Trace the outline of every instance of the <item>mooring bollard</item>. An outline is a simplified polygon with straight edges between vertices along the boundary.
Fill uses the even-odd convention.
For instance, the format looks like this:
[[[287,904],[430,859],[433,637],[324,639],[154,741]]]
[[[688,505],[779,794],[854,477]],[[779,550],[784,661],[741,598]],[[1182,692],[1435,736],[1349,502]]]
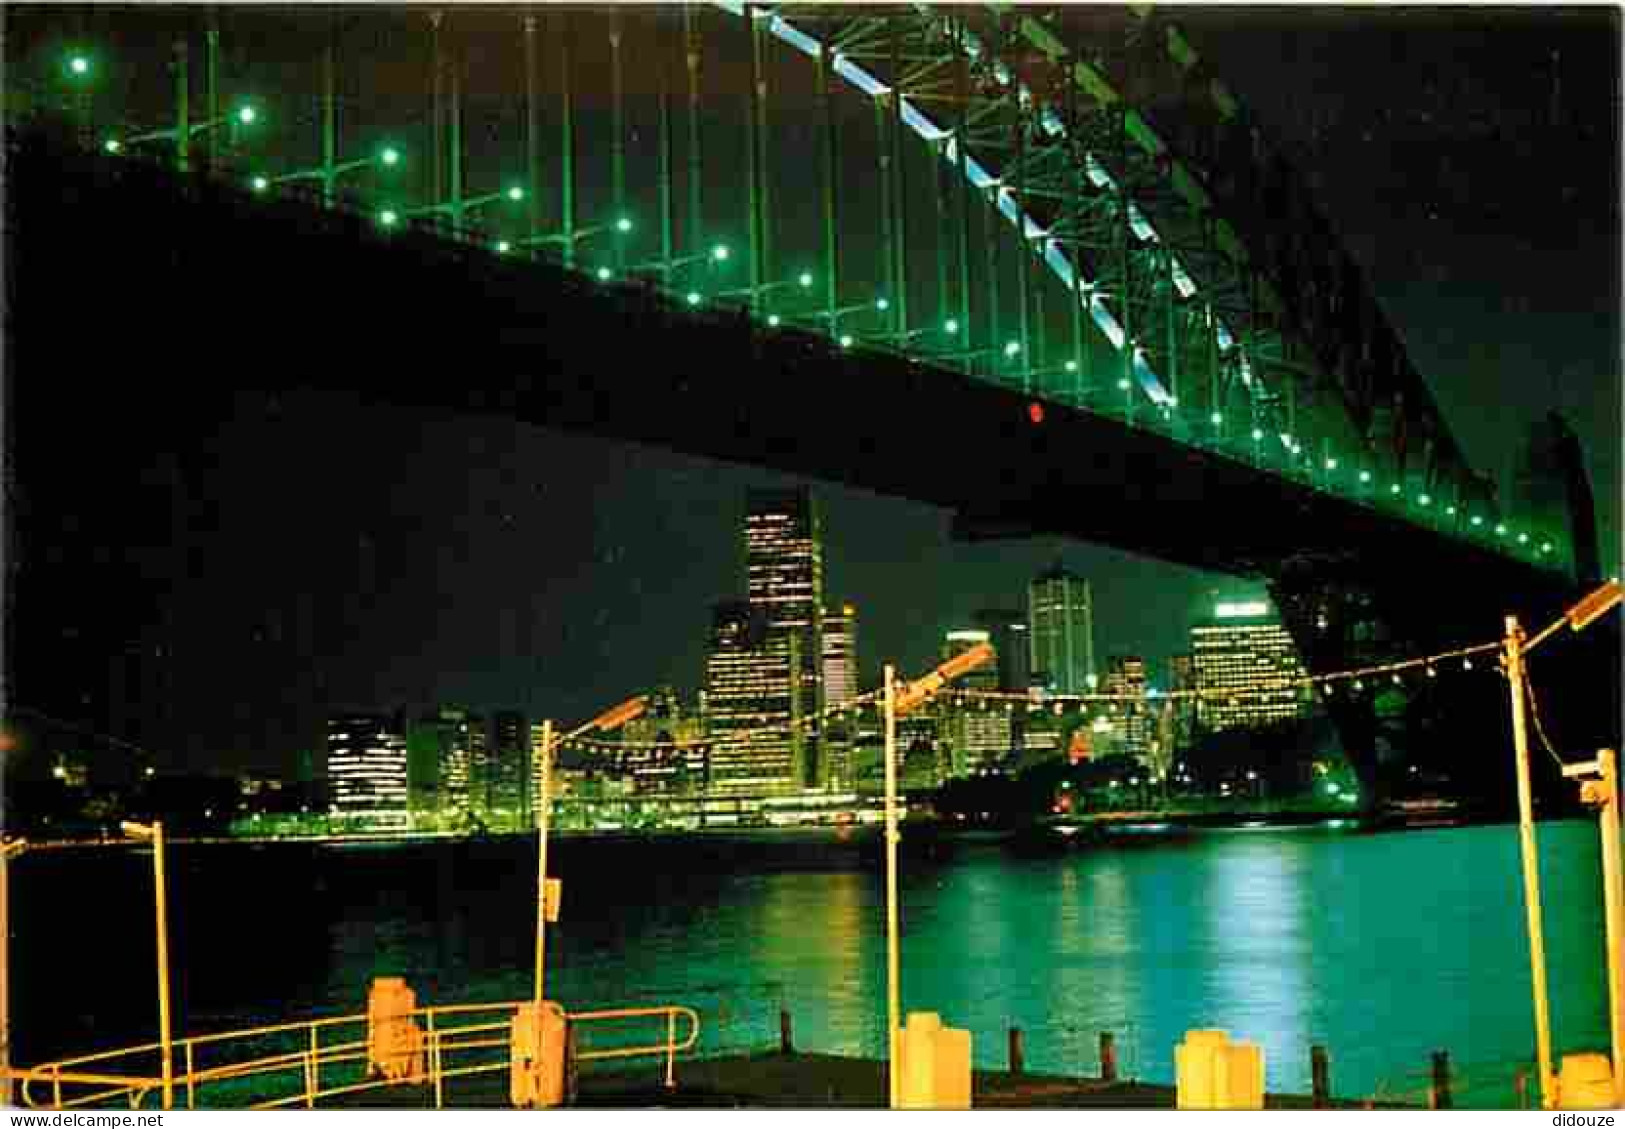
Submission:
[[[781,1006],[779,1013],[780,1043],[780,1053],[787,1055],[794,1053],[792,1022],[791,1014],[787,1008]]]
[[[1316,1044],[1310,1047],[1313,1108],[1327,1108],[1330,1103],[1329,1060],[1326,1048],[1322,1045]]]
[[[1431,1061],[1432,1079],[1430,1089],[1430,1109],[1453,1109],[1450,1078],[1449,1053],[1446,1049],[1432,1052]]]
[[[1103,1082],[1114,1082],[1118,1080],[1118,1068],[1114,1033],[1107,1031],[1099,1032],[1099,1045],[1100,1075]]]
[[[1024,1073],[1024,1054],[1023,1033],[1020,1027],[1010,1026],[1008,1034],[1008,1044],[1009,1072],[1013,1075],[1020,1075]]]

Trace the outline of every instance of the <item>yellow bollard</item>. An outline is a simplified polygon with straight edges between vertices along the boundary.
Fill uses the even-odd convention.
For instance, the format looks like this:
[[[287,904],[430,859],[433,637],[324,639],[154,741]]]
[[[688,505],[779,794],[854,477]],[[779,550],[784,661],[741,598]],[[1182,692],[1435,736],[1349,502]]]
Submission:
[[[1176,1091],[1176,1109],[1251,1110],[1263,1108],[1264,1057],[1262,1048],[1252,1043],[1230,1041],[1226,1031],[1214,1029],[1188,1030],[1185,1040],[1175,1047]]]
[[[898,1108],[922,1110],[970,1109],[972,1105],[971,1078],[971,1036],[968,1030],[944,1027],[938,1013],[910,1013],[897,1041],[900,1051],[898,1064],[900,1087]]]
[[[560,1106],[564,1102],[566,1022],[564,1008],[551,1001],[527,1001],[518,1006],[511,1026],[510,1049],[510,1098],[515,1108],[546,1108]]]
[[[1581,1053],[1562,1056],[1557,1082],[1558,1099],[1557,1108],[1565,1110],[1597,1110],[1615,1108],[1614,1083],[1609,1057],[1600,1053]]]

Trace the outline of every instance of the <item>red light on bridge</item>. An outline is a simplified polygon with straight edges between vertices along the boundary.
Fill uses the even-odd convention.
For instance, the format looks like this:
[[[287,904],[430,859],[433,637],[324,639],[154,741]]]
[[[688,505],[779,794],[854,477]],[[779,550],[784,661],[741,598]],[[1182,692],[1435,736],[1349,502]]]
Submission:
[[[1030,421],[1035,426],[1043,422],[1045,413],[1042,405],[1037,402],[1030,402],[1027,409],[1027,414]]]

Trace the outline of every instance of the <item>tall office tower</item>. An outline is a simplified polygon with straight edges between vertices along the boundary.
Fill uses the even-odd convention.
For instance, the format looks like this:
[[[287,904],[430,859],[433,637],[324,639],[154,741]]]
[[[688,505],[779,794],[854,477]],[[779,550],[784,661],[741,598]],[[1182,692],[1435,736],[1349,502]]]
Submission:
[[[985,609],[977,612],[973,618],[978,628],[987,632],[997,656],[998,688],[1003,691],[1025,694],[1030,689],[1032,666],[1031,646],[1028,637],[1028,626],[1025,616],[1021,611],[1012,609]]]
[[[624,725],[621,731],[622,751],[615,771],[630,782],[634,793],[687,794],[702,790],[705,784],[708,764],[708,750],[702,718],[692,710],[685,711],[672,686],[660,686],[650,694],[645,712]]]
[[[764,613],[770,633],[793,637],[797,668],[795,683],[798,715],[809,719],[818,716],[824,704],[823,677],[823,573],[820,522],[812,494],[806,487],[787,491],[748,491],[744,535],[748,603]],[[795,770],[798,787],[815,786],[826,774],[818,763],[816,740],[801,740]],[[763,648],[763,662],[772,648]]]
[[[779,794],[798,791],[804,786],[803,673],[800,650],[801,632],[773,630],[765,607],[745,602],[732,601],[715,605],[707,665],[705,699],[711,747],[709,792]]]
[[[823,681],[826,708],[846,706],[858,695],[857,616],[855,607],[847,604],[826,610],[823,623]],[[839,791],[851,788],[853,782],[852,758],[856,720],[843,713],[833,713],[821,722],[817,735],[822,786]]]
[[[326,752],[331,816],[370,830],[399,830],[408,827],[407,751],[405,735],[399,717],[358,713],[332,716],[327,721]]]
[[[956,777],[1005,766],[1012,750],[1012,732],[1013,704],[998,700],[972,699],[949,708],[945,726],[950,755],[949,773]],[[990,640],[988,632],[980,630],[959,630],[947,632],[941,655],[945,661]],[[998,689],[998,668],[985,665],[956,678],[954,687],[969,691],[994,691]]]
[[[852,700],[858,692],[857,633],[857,614],[854,605],[846,604],[837,609],[826,609],[823,620],[823,669],[822,673],[826,705],[831,707],[843,705]]]
[[[498,711],[492,716],[488,759],[489,767],[486,777],[487,809],[499,826],[516,830],[529,824],[530,816],[529,757],[529,733],[524,715],[516,711]]]
[[[1188,748],[1194,735],[1196,711],[1196,699],[1191,695],[1196,689],[1194,661],[1190,654],[1177,654],[1170,657],[1170,754],[1178,754]]]
[[[1143,762],[1149,759],[1155,727],[1148,709],[1145,662],[1140,656],[1110,656],[1104,683],[1105,692],[1114,698],[1108,705],[1107,715],[1119,735],[1119,751]]]
[[[1306,675],[1292,638],[1264,600],[1217,601],[1211,618],[1193,625],[1190,632],[1195,681],[1199,692],[1197,721],[1207,731],[1261,725],[1302,715],[1308,690],[1298,682]]]
[[[1091,689],[1096,674],[1092,634],[1092,604],[1089,583],[1057,566],[1035,578],[1029,586],[1029,628],[1032,670],[1035,677],[1042,677],[1056,693],[1081,694]]]
[[[481,721],[458,706],[446,705],[412,722],[407,735],[415,799],[412,806],[415,814],[447,817],[470,808],[471,766],[475,748],[483,750],[485,743]]]

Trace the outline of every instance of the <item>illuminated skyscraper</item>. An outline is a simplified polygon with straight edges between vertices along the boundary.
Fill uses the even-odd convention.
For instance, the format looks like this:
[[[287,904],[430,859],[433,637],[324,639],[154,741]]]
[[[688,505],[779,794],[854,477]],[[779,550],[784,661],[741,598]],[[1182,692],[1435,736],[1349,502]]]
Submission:
[[[733,600],[715,606],[706,673],[705,707],[711,746],[709,790],[713,792],[778,793],[797,791],[803,786],[802,675],[800,632],[773,630],[765,607]]]
[[[618,775],[630,781],[634,794],[688,794],[702,789],[706,780],[709,756],[702,718],[693,710],[685,711],[671,686],[660,686],[650,694],[645,712],[624,724],[620,734],[622,749],[616,769]]]
[[[857,634],[857,614],[853,605],[847,604],[839,608],[826,610],[823,621],[823,684],[826,704],[830,706],[844,705],[858,694]]]
[[[336,820],[353,821],[368,830],[400,830],[408,826],[408,783],[406,738],[398,718],[373,714],[345,714],[328,718],[326,742],[327,768],[331,798],[330,813]]]
[[[1299,716],[1304,710],[1307,690],[1297,682],[1306,675],[1293,641],[1265,600],[1217,602],[1211,619],[1192,626],[1190,633],[1195,682],[1199,692],[1197,720],[1208,731],[1244,726],[1256,726]]]
[[[524,715],[514,711],[498,711],[492,717],[490,738],[479,773],[484,814],[491,825],[514,829],[526,826],[529,820],[529,734]]]
[[[770,635],[791,637],[791,644],[769,644],[758,650],[762,662],[783,647],[793,647],[796,670],[792,680],[798,717],[816,718],[823,706],[823,567],[819,516],[810,489],[799,488],[787,491],[748,491],[744,535],[748,603],[763,613]],[[798,737],[795,776],[801,786],[815,785],[824,774],[817,762],[816,743]],[[760,678],[764,685],[770,676],[764,671]]]
[[[1036,578],[1029,585],[1029,628],[1032,672],[1035,678],[1042,677],[1056,693],[1081,694],[1091,689],[1096,672],[1092,636],[1092,604],[1089,583],[1057,566]]]
[[[950,772],[954,776],[1003,767],[1012,750],[1013,704],[997,700],[973,699],[953,705],[945,727],[950,756]],[[948,631],[942,649],[942,660],[947,660],[990,640],[988,632],[981,630]],[[998,689],[999,670],[996,665],[984,665],[959,677],[953,684],[956,689],[967,691],[993,691]]]
[[[986,609],[977,612],[974,618],[978,628],[986,631],[997,655],[997,672],[998,688],[1003,691],[1025,694],[1030,688],[1032,648],[1028,636],[1028,625],[1023,612],[1012,609]]]
[[[1114,656],[1109,659],[1103,690],[1114,698],[1108,705],[1107,715],[1119,736],[1118,751],[1142,761],[1148,758],[1154,733],[1152,719],[1148,711],[1146,671],[1144,661],[1140,656]]]

